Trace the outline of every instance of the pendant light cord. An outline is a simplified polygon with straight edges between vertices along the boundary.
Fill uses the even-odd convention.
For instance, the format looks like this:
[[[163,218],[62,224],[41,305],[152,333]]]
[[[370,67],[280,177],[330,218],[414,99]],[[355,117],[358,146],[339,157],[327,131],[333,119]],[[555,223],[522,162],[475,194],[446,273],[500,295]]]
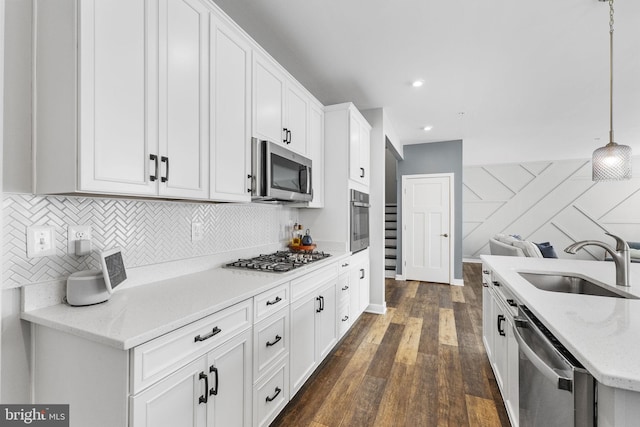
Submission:
[[[609,20],[610,29],[609,34],[610,32],[610,133],[610,144],[614,144],[613,118],[613,35],[614,31],[613,27],[614,23],[614,11],[613,4],[614,0],[609,0],[610,14],[610,22]]]

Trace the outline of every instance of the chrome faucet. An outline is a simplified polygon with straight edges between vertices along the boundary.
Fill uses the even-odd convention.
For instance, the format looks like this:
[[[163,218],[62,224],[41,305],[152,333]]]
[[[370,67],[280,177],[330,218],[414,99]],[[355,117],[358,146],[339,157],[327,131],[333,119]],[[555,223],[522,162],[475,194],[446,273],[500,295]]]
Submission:
[[[565,248],[565,253],[574,254],[585,246],[592,245],[601,247],[611,255],[615,264],[616,272],[616,285],[629,287],[630,252],[628,244],[621,238],[607,232],[605,234],[613,237],[616,241],[616,246],[615,250],[610,246],[600,241],[592,240],[579,241]]]

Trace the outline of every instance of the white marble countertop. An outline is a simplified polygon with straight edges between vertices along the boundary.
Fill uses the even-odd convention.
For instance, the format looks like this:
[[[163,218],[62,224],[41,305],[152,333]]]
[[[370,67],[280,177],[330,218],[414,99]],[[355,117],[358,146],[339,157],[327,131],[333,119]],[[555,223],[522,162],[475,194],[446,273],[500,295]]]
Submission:
[[[286,273],[271,273],[229,268],[216,268],[152,283],[117,290],[106,303],[82,307],[73,307],[66,304],[59,304],[22,313],[22,318],[33,323],[60,330],[124,350],[131,348],[230,306],[315,270],[338,262],[351,254],[346,253],[333,256]]]
[[[613,262],[495,256],[482,256],[482,261],[494,272],[494,279],[511,289],[520,302],[528,307],[584,366],[599,382],[605,385],[626,390],[640,391],[640,299],[628,299],[563,293],[540,290],[520,276],[518,272],[538,272],[567,273],[593,279],[603,285],[640,297],[640,264],[631,264],[630,287],[615,287],[615,267]]]

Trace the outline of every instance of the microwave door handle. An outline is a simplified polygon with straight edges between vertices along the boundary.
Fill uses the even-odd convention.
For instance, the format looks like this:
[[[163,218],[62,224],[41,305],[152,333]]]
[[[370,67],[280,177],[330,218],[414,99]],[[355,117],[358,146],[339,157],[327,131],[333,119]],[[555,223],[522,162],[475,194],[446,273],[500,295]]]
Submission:
[[[306,194],[312,194],[312,180],[311,167],[306,167],[307,181],[307,189]]]

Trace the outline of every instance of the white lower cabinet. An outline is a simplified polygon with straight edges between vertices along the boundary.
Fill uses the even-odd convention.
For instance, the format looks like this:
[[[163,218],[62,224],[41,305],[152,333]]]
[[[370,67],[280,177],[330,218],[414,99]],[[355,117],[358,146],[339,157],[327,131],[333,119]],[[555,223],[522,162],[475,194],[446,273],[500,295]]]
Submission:
[[[336,290],[337,276],[334,269],[333,275],[328,278],[325,273],[314,277],[319,280],[310,293],[293,300],[291,307],[291,342],[290,365],[290,385],[292,397],[298,391],[323,359],[330,351],[337,341],[336,318]],[[309,283],[300,283],[301,286],[309,286]],[[293,283],[291,288],[295,288],[297,283]]]
[[[33,383],[35,402],[71,404],[72,414],[70,427],[117,427],[235,427],[268,426],[275,418],[352,325],[352,265],[346,260],[341,267],[337,262],[301,276],[288,283],[282,283],[262,293],[126,350],[40,325],[34,324],[33,333],[34,354]]]
[[[289,372],[287,359],[283,359],[280,363],[276,364],[273,370],[268,373],[254,388],[254,425],[259,427],[268,426],[276,417],[289,401]]]
[[[500,288],[500,284],[495,282],[489,271],[483,269],[483,341],[491,367],[500,390],[512,426],[517,427],[519,423],[519,364],[518,345],[513,332],[513,315],[501,293],[496,288]]]
[[[131,413],[132,425],[138,427],[212,426],[251,426],[251,361],[252,357],[251,330],[247,330],[226,343],[197,359],[148,389],[131,398]]]

